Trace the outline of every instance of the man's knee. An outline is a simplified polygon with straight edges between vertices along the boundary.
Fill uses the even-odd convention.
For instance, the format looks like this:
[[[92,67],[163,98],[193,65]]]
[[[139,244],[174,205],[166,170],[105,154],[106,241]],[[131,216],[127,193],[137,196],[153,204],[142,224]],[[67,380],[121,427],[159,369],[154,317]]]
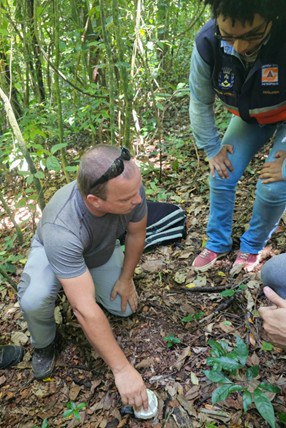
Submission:
[[[30,293],[28,288],[28,290],[20,297],[19,296],[19,301],[21,309],[25,314],[32,313],[36,313],[40,311],[43,311],[46,306],[51,304],[51,297],[49,296]],[[53,303],[56,300],[52,298]]]
[[[261,271],[261,278],[264,286],[268,286],[272,288],[275,292],[283,298],[286,298],[286,258],[286,254],[282,254],[272,258],[266,262]]]
[[[134,313],[129,305],[126,308],[125,312],[119,311],[121,312],[117,315],[124,318],[126,318],[130,316]]]
[[[20,306],[22,310],[25,314],[31,313],[35,313],[54,303],[56,298],[52,294],[47,287],[40,287],[38,283],[37,286],[32,283],[30,275],[24,272],[19,283],[18,288],[18,297]]]
[[[124,318],[126,318],[130,316],[134,313],[131,308],[129,304],[128,306],[127,304],[126,309],[124,312],[121,309],[121,307],[110,306],[106,307],[105,305],[105,308],[106,310],[113,315],[118,316]]]

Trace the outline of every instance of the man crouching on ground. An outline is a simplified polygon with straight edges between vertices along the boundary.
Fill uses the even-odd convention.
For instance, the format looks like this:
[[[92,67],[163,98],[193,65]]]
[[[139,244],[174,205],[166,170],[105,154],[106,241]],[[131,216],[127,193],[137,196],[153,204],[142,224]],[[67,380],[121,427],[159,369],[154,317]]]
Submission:
[[[43,379],[52,373],[55,363],[55,349],[56,327],[54,316],[55,303],[58,292],[62,287],[85,334],[92,346],[112,370],[123,404],[148,408],[148,400],[145,385],[141,376],[128,361],[113,335],[108,321],[99,304],[112,314],[124,317],[131,315],[137,308],[138,297],[133,280],[133,274],[144,248],[147,212],[145,196],[140,172],[127,149],[104,145],[99,145],[86,152],[81,159],[77,180],[66,185],[56,192],[45,208],[32,243],[31,250],[18,287],[20,304],[29,328],[33,348],[32,367],[36,379]],[[124,255],[117,239],[127,230]]]

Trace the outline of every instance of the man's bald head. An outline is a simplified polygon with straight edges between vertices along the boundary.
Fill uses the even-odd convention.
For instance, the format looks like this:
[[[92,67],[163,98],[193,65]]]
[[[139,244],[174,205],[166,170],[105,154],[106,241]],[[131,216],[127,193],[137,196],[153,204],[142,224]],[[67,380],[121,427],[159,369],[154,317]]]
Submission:
[[[87,151],[81,158],[77,179],[79,190],[84,197],[91,193],[103,199],[106,199],[106,188],[107,182],[93,186],[94,183],[108,170],[115,160],[121,156],[121,148],[108,145],[98,145]],[[124,169],[121,175],[126,179],[130,179],[132,178],[137,167],[133,160],[123,160],[124,164]]]

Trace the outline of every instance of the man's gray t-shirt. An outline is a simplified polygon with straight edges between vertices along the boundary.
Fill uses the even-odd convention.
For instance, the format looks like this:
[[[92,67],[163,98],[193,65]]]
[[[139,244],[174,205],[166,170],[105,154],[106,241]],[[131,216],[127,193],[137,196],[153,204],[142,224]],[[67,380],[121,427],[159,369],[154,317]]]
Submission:
[[[116,214],[106,214],[101,217],[97,217],[88,210],[78,189],[76,181],[73,181],[57,191],[46,206],[36,232],[35,239],[43,245],[50,264],[54,272],[58,278],[71,278],[76,277],[84,273],[88,268],[92,268],[100,266],[106,263],[113,253],[117,239],[125,233],[129,222],[137,222],[143,219],[147,210],[144,188],[141,185],[140,192],[142,199],[141,204],[135,207],[130,213],[122,215]]]

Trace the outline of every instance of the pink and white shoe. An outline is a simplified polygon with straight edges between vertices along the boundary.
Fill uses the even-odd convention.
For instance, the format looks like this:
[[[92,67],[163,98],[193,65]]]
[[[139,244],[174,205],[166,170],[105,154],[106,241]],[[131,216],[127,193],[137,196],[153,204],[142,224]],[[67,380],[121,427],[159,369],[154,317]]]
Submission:
[[[206,248],[193,260],[192,266],[195,271],[204,272],[208,270],[215,264],[218,259],[224,256],[229,253],[217,253]]]
[[[256,254],[252,254],[244,252],[239,251],[237,255],[236,259],[233,265],[231,272],[234,272],[242,269],[243,268],[246,272],[250,272],[254,270],[255,267],[259,264],[261,257],[260,253]]]

